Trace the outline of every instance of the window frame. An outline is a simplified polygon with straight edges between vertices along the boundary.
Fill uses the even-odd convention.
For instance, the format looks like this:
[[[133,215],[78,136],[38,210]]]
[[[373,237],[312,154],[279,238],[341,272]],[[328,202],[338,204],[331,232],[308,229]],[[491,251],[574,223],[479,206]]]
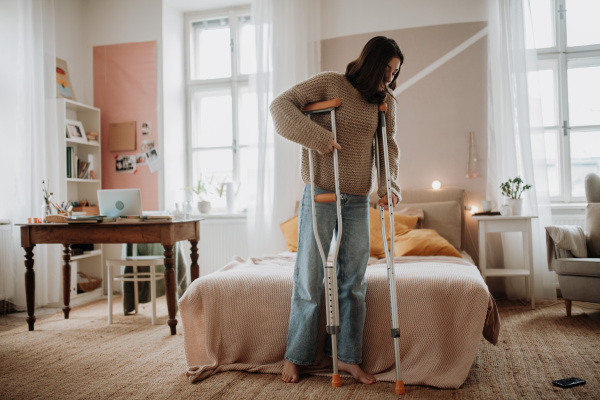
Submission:
[[[240,156],[241,150],[252,145],[240,145],[239,102],[239,97],[245,88],[250,88],[251,75],[240,73],[240,39],[239,18],[245,16],[251,16],[251,8],[247,5],[213,10],[185,13],[184,17],[185,25],[185,56],[186,98],[186,183],[187,187],[195,187],[193,164],[194,153],[198,152],[225,149],[231,150],[233,159],[232,178],[235,188],[240,185]],[[231,52],[235,54],[231,59],[231,76],[226,78],[204,79],[192,79],[191,60],[194,52],[192,36],[194,31],[192,27],[194,22],[203,20],[221,18],[229,19]],[[205,147],[201,146],[193,147],[193,117],[192,112],[193,98],[196,93],[213,90],[218,88],[231,90],[232,105],[232,141],[230,146]]]
[[[565,0],[550,0],[554,11],[553,16],[554,37],[555,45],[551,47],[537,49],[537,58],[540,65],[548,65],[552,63],[556,65],[557,105],[558,117],[557,126],[544,126],[544,130],[557,129],[558,137],[558,149],[560,181],[559,194],[550,198],[553,203],[561,203],[565,204],[586,202],[585,196],[573,196],[572,167],[570,139],[572,131],[583,131],[594,127],[600,130],[600,126],[594,125],[571,127],[568,100],[568,69],[569,63],[600,57],[600,44],[567,47],[567,25],[568,11]],[[566,11],[566,18],[560,15]]]

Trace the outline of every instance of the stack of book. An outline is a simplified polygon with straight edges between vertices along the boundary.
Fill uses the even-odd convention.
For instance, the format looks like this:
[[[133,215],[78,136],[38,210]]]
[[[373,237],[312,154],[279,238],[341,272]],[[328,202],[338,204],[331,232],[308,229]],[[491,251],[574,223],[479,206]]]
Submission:
[[[84,161],[79,158],[74,147],[70,146],[66,148],[66,177],[69,178],[86,179],[90,179],[90,172],[93,168],[92,167],[91,155],[88,155],[88,161]]]

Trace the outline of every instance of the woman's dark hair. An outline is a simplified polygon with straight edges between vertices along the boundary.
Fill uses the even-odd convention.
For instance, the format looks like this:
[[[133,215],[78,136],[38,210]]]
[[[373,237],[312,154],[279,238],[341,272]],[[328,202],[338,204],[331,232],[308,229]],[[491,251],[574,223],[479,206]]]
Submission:
[[[367,101],[371,103],[380,104],[385,99],[387,88],[382,91],[378,90],[383,79],[389,62],[392,58],[397,57],[400,59],[400,67],[404,61],[404,57],[398,45],[393,39],[381,36],[377,36],[369,40],[362,50],[359,58],[351,62],[347,66],[345,76]],[[389,86],[393,90],[396,86],[396,81],[400,68],[394,76]]]

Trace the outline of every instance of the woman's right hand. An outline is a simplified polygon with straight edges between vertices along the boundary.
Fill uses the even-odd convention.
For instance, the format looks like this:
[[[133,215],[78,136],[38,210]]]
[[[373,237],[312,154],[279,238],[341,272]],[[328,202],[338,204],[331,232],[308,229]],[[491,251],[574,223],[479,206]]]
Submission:
[[[334,148],[340,151],[342,150],[341,146],[334,140],[333,139],[329,145],[328,149],[328,153],[332,153],[334,150]]]

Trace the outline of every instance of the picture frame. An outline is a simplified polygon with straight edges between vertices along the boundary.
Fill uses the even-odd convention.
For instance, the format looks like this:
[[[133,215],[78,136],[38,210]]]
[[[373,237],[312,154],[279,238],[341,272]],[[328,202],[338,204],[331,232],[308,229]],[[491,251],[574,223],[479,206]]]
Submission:
[[[70,140],[77,141],[87,143],[88,141],[86,133],[82,123],[79,121],[66,119],[66,128],[67,138],[72,139]]]
[[[56,71],[57,93],[57,98],[64,98],[76,101],[75,95],[72,87],[70,79],[67,65],[66,61],[56,57]]]

